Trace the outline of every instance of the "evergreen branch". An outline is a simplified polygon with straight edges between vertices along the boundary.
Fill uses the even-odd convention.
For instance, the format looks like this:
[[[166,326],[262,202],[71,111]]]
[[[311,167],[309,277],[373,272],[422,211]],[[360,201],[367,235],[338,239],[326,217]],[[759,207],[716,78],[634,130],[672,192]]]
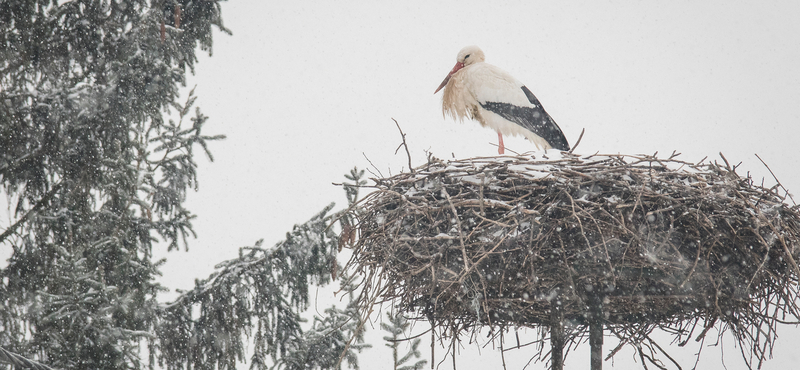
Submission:
[[[43,149],[41,146],[32,152],[24,154],[19,158],[8,163],[0,168],[0,177],[7,177],[9,173],[17,168],[22,164],[35,158],[36,158],[42,154]]]
[[[324,317],[315,317],[313,327],[306,331],[299,324],[304,321],[301,314],[308,309],[310,284],[323,285],[330,283],[331,265],[336,263],[338,236],[327,228],[332,216],[326,214],[335,206],[331,203],[306,223],[295,226],[285,239],[271,248],[261,248],[262,241],[258,241],[255,246],[242,248],[239,257],[217,264],[216,271],[207,278],[196,282],[195,288],[182,294],[171,303],[161,306],[158,333],[159,360],[169,364],[170,368],[185,366],[199,367],[210,360],[219,367],[232,367],[244,357],[245,339],[254,338],[253,369],[266,369],[265,363],[272,362],[279,368],[330,368],[339,353],[346,352],[349,363],[355,363],[354,354],[342,345],[348,337],[356,336],[348,319],[356,313],[350,306],[347,311],[328,309]],[[250,337],[254,319],[257,323],[257,333]],[[194,307],[201,307],[198,317],[192,317]],[[364,346],[356,345],[352,349],[359,350]]]
[[[8,363],[19,368],[25,368],[39,370],[56,370],[53,368],[48,366],[28,359],[22,356],[9,351],[1,347],[0,348],[0,362]]]
[[[15,232],[18,227],[22,225],[32,214],[42,208],[45,204],[49,202],[61,187],[63,183],[58,183],[32,208],[21,218],[15,223],[5,230],[0,236],[0,244],[2,244],[5,240],[7,238]]]

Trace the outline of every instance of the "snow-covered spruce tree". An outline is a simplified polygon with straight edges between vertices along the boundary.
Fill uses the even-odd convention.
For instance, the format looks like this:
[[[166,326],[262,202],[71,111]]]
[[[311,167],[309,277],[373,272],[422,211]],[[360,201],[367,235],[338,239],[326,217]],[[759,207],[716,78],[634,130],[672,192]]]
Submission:
[[[159,365],[168,369],[235,369],[237,362],[245,362],[245,348],[251,349],[250,368],[259,370],[272,369],[300,370],[305,369],[335,369],[341,358],[353,368],[358,368],[356,352],[370,345],[363,344],[363,327],[353,295],[356,286],[348,276],[337,276],[341,283],[340,292],[346,294],[348,304],[343,308],[331,306],[320,315],[315,315],[309,328],[304,329],[305,315],[320,311],[308,310],[311,299],[309,292],[313,287],[329,284],[341,269],[336,258],[342,239],[333,231],[332,223],[344,216],[344,212],[329,214],[335,204],[330,204],[307,222],[297,225],[286,235],[286,239],[269,248],[263,248],[261,240],[251,247],[240,248],[240,257],[217,264],[218,271],[206,279],[196,282],[196,288],[182,294],[173,302],[164,306],[158,337],[158,346],[151,352],[159,354]],[[358,199],[358,186],[364,185],[363,172],[354,169],[347,177],[352,183],[344,185],[350,206]]]
[[[156,295],[162,288],[154,281],[160,263],[152,259],[152,247],[159,235],[173,250],[192,233],[190,212],[183,205],[187,189],[196,187],[195,143],[207,151],[205,141],[218,138],[200,134],[206,119],[198,110],[190,117],[193,96],[183,105],[177,101],[186,73],[193,70],[197,48],[211,51],[212,25],[223,31],[219,1],[161,0],[0,0],[0,192],[8,203],[10,223],[0,226],[0,249],[11,251],[11,257],[0,269],[0,347],[53,366],[66,369],[137,369],[145,367],[139,351],[141,341],[154,339],[157,308]],[[177,113],[179,121],[164,119]]]

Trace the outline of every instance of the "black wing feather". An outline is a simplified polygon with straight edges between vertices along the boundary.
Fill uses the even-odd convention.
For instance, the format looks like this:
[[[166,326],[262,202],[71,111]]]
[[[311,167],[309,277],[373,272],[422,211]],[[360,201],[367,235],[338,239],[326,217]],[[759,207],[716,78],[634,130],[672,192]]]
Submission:
[[[530,102],[535,107],[519,107],[508,103],[492,102],[481,103],[482,108],[497,114],[506,119],[517,124],[541,137],[545,140],[555,149],[566,151],[570,149],[568,142],[560,128],[544,109],[541,104],[531,91],[527,87],[523,86],[521,88]]]

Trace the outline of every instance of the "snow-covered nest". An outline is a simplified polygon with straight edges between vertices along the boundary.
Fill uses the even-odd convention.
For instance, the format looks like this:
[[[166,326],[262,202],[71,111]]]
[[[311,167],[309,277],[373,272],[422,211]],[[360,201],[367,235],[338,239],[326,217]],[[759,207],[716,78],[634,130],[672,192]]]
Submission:
[[[369,195],[355,214],[358,233],[350,266],[366,278],[362,298],[364,306],[390,301],[433,322],[454,337],[466,330],[488,325],[494,328],[550,326],[556,308],[572,329],[571,341],[580,336],[591,316],[590,302],[602,302],[601,324],[630,343],[642,343],[655,328],[667,329],[681,343],[704,336],[719,321],[723,330],[732,330],[745,352],[760,363],[771,350],[777,322],[798,320],[798,258],[800,254],[800,214],[797,206],[787,206],[777,187],[765,188],[726,163],[690,163],[667,157],[616,155],[580,156],[552,151],[531,156],[478,158],[448,161],[434,160],[412,172],[375,180],[377,190]]]

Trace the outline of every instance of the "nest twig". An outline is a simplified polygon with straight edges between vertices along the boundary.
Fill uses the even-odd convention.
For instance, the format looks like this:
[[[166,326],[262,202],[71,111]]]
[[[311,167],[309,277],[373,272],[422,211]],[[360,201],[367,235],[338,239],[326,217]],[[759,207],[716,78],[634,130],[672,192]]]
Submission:
[[[692,338],[701,340],[716,323],[724,323],[723,330],[731,330],[741,346],[748,364],[761,363],[771,351],[777,323],[798,320],[798,259],[800,252],[800,214],[797,207],[785,204],[787,194],[757,185],[751,178],[739,176],[729,164],[684,162],[672,157],[616,155],[579,156],[549,152],[547,159],[529,156],[478,158],[449,161],[432,160],[412,172],[381,179],[355,215],[359,234],[349,266],[366,276],[361,298],[364,306],[390,301],[433,322],[456,338],[463,330],[483,326],[495,328],[548,326],[555,308],[576,331],[584,330],[593,313],[590,302],[601,302],[601,324],[623,339],[620,343],[654,349],[649,334],[657,328],[673,333],[682,345]]]

